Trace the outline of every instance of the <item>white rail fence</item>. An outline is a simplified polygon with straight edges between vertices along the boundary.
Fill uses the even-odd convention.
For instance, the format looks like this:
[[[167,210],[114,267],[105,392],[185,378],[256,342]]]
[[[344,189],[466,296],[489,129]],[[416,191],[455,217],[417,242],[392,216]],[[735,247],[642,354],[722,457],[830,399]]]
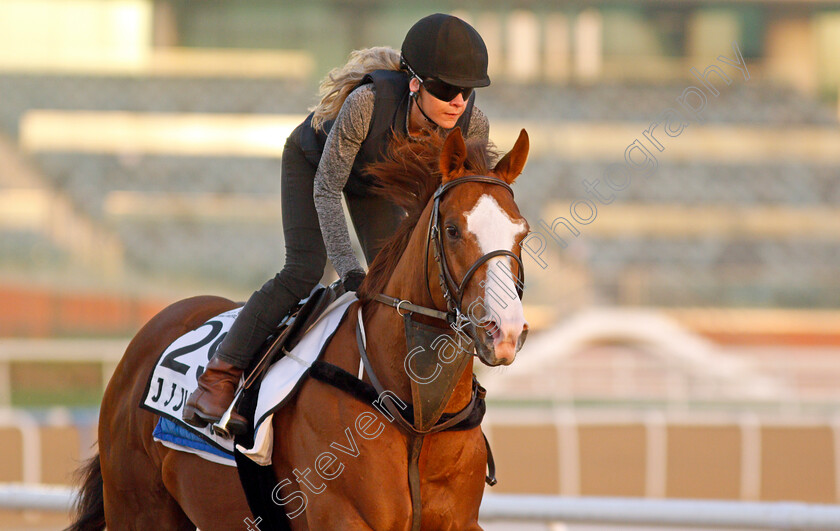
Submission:
[[[500,495],[486,494],[479,513],[483,521],[506,520],[541,522],[597,523],[623,525],[642,525],[792,530],[840,530],[840,506],[782,502],[747,502],[576,497],[521,495]],[[20,509],[63,512],[69,512],[76,494],[71,488],[18,484],[0,484],[0,509]]]
[[[74,490],[68,487],[13,483],[0,483],[0,509],[49,511],[54,512],[69,512],[72,506],[75,494]]]
[[[519,495],[499,495],[485,494],[480,513],[482,520],[509,520],[543,522],[550,521],[628,525],[639,525],[742,528],[749,529],[800,530],[809,529],[840,530],[840,506],[784,502],[752,502],[614,498]]]

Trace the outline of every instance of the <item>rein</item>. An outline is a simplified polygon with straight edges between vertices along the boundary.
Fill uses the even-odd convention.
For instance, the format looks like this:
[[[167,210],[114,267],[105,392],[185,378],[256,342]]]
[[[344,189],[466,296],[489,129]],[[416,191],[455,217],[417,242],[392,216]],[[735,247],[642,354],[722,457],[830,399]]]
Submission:
[[[480,393],[480,386],[473,384],[471,400],[467,406],[444,422],[436,422],[432,427],[425,429],[420,429],[414,424],[404,418],[399,410],[392,401],[382,401],[388,411],[394,416],[397,423],[408,435],[422,436],[446,430],[457,424],[469,416],[475,406]],[[385,392],[373,369],[366,351],[366,340],[362,316],[362,310],[359,306],[356,330],[357,345],[364,367],[373,386],[380,396]]]

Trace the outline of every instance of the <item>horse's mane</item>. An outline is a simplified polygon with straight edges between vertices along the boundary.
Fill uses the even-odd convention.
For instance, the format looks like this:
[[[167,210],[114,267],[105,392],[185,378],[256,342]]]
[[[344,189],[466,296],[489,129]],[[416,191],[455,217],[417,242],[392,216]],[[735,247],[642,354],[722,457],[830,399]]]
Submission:
[[[411,235],[424,209],[441,182],[439,160],[445,137],[435,131],[420,138],[403,135],[394,135],[382,161],[367,166],[367,173],[373,177],[373,193],[387,199],[405,210],[406,216],[393,235],[386,243],[370,265],[367,276],[356,294],[364,302],[382,292],[408,244]],[[498,157],[496,150],[490,142],[470,138],[467,142],[467,158],[464,164],[467,174],[486,175]]]

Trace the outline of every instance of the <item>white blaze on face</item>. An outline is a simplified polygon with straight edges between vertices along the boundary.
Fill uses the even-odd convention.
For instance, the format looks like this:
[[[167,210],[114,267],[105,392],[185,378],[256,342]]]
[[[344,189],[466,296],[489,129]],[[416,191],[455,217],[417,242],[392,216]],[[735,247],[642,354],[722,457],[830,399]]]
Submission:
[[[523,329],[525,322],[522,305],[517,293],[515,283],[509,271],[512,271],[510,257],[504,256],[490,259],[487,263],[488,278],[485,284],[484,302],[500,330],[494,337],[496,347],[501,342],[506,341],[515,343]],[[481,196],[474,207],[466,214],[467,230],[476,237],[481,253],[485,254],[498,250],[513,251],[516,236],[526,231],[525,221],[514,221],[489,194]]]

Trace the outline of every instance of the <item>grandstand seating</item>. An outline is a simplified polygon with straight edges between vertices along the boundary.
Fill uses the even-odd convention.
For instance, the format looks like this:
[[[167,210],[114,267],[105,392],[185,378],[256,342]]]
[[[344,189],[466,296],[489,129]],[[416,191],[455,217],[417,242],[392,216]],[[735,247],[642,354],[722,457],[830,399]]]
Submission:
[[[700,161],[660,161],[658,170],[651,176],[633,181],[627,189],[615,194],[620,201],[690,205],[704,204],[709,205],[742,206],[765,204],[798,205],[835,205],[840,203],[840,182],[837,178],[837,165],[805,161],[776,161],[761,163],[713,163]],[[572,161],[544,158],[530,161],[526,170],[529,180],[536,177],[545,188],[538,189],[539,194],[554,200],[583,197],[592,198],[584,189],[583,181],[601,179],[611,161],[594,160]],[[598,189],[607,195],[610,190],[603,183]]]
[[[314,91],[303,82],[284,79],[187,78],[179,77],[169,78],[163,77],[47,75],[0,73],[0,91],[4,96],[0,106],[0,127],[16,136],[21,115],[30,109],[97,110],[150,112],[209,113],[299,113],[313,103]]]
[[[163,154],[58,152],[49,150],[32,153],[50,186],[65,193],[84,214],[115,231],[123,241],[129,265],[151,273],[192,275],[254,286],[282,264],[282,236],[278,217],[230,222],[183,217],[109,215],[105,206],[112,193],[128,191],[152,194],[214,194],[222,198],[278,196],[280,165],[276,158],[260,157],[179,156]],[[661,237],[629,233],[619,237],[582,231],[574,258],[591,272],[592,287],[603,301],[622,303],[742,305],[835,306],[840,286],[831,278],[840,257],[838,238],[811,234]],[[313,100],[314,88],[298,80],[262,79],[0,74],[0,128],[16,139],[20,122],[28,110],[47,109],[177,113],[300,114]],[[657,174],[634,182],[617,200],[643,206],[704,206],[728,208],[779,206],[804,209],[830,207],[840,200],[836,163],[824,160],[710,161],[677,159],[661,161]],[[599,83],[590,86],[516,85],[499,83],[479,93],[480,105],[494,123],[537,122],[646,123],[674,102],[689,81],[660,85]],[[821,128],[838,124],[832,109],[791,90],[753,80],[734,83],[709,103],[704,114],[707,124],[742,125],[780,130],[792,126]],[[533,156],[517,189],[517,197],[529,219],[545,216],[547,207],[587,196],[581,181],[598,178],[620,155],[570,160],[545,151]],[[628,299],[621,294],[626,277],[644,269],[644,296]],[[31,236],[17,235],[0,248],[7,255],[29,245]]]
[[[34,262],[46,262],[56,265],[66,263],[69,258],[68,253],[54,245],[49,239],[39,232],[24,229],[4,230],[0,239],[0,260],[5,264],[11,264],[17,267],[25,267],[30,265]]]
[[[687,86],[697,84],[696,79],[655,85],[643,83],[612,83],[572,85],[567,86],[545,85],[496,84],[480,92],[480,106],[493,119],[534,119],[548,121],[648,121],[669,107],[677,107],[676,99]],[[763,124],[777,126],[800,124],[814,124],[831,125],[837,123],[836,115],[831,108],[800,95],[794,90],[752,80],[745,82],[736,78],[728,89],[722,86],[720,96],[709,100],[704,116],[709,123]]]
[[[69,194],[78,205],[95,218],[103,218],[103,206],[109,192],[118,190],[173,193],[203,193],[223,195],[277,195],[280,189],[280,161],[276,159],[239,157],[235,158],[147,155],[142,154],[119,156],[103,154],[69,153],[48,153],[37,154],[37,161],[54,187]]]

